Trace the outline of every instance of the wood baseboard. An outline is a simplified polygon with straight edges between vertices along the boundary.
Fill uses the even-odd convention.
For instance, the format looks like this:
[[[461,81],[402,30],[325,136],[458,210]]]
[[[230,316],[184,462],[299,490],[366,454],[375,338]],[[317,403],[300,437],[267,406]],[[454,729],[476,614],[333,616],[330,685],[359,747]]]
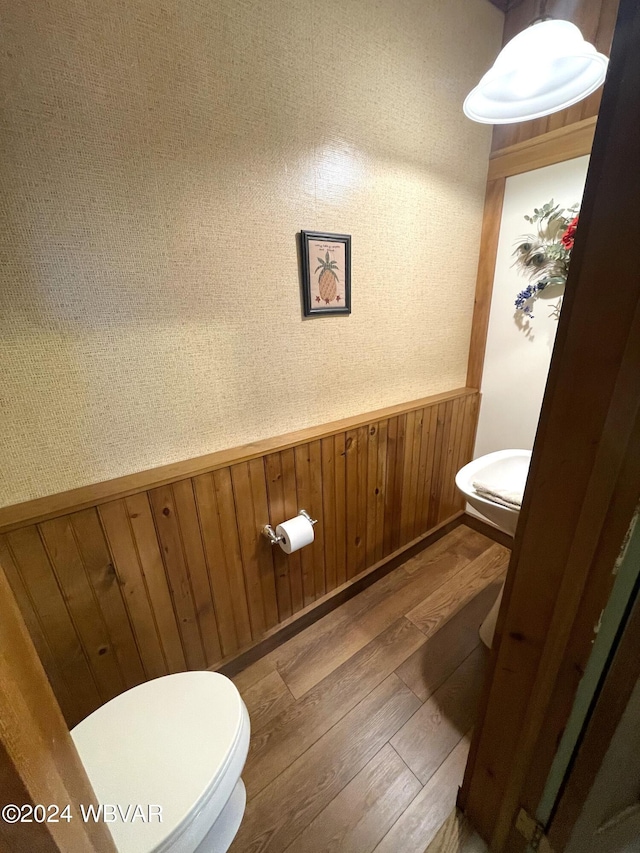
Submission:
[[[437,541],[466,521],[467,513],[458,512],[448,520],[439,525],[433,530],[417,538],[373,566],[363,575],[342,585],[293,616],[285,623],[281,624],[262,640],[221,665],[211,667],[212,671],[217,671],[227,676],[232,677],[364,590]]]
[[[503,531],[467,512],[463,512],[460,523],[463,523],[467,526],[481,533],[496,542],[510,549],[513,547],[513,537]]]

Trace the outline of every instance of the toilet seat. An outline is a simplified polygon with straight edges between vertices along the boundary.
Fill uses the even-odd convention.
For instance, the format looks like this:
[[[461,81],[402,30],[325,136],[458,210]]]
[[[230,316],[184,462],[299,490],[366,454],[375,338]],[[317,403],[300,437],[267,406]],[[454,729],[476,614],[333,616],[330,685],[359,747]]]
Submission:
[[[195,850],[226,804],[238,781],[247,755],[249,739],[249,717],[239,693],[231,681],[218,673],[199,671],[165,676],[134,687],[99,708],[72,730],[72,736],[100,804],[120,805],[121,810],[108,825],[119,853],[179,853]],[[162,806],[162,823],[148,814],[148,805]],[[136,804],[142,806],[148,820],[133,817]]]

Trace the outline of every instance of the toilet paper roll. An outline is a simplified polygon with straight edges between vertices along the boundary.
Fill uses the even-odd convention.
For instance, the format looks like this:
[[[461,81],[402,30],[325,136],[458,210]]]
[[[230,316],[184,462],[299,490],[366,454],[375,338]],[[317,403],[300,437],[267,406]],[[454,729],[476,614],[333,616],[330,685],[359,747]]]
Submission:
[[[276,535],[284,537],[279,544],[282,550],[288,554],[292,553],[313,542],[314,540],[314,530],[313,526],[308,519],[303,516],[297,516],[284,522],[276,526]]]

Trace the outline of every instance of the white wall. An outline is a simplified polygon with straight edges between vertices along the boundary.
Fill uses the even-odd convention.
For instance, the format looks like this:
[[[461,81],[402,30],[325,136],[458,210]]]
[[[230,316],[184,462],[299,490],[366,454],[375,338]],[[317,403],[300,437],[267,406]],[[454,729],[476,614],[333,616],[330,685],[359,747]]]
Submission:
[[[518,324],[514,314],[515,295],[529,283],[513,266],[513,250],[520,237],[532,228],[523,218],[552,198],[565,207],[581,200],[589,158],[585,156],[507,179],[495,275],[483,377],[481,386],[482,398],[474,458],[499,449],[514,448],[531,449],[533,445],[557,327],[557,318],[553,317],[553,308],[558,302],[557,292],[535,304],[533,320]]]

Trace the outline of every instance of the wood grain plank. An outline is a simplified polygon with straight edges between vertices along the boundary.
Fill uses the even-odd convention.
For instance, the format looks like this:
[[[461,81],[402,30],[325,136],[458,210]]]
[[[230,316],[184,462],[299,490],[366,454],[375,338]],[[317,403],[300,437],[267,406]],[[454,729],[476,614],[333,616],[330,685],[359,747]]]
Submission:
[[[104,703],[121,692],[125,686],[111,641],[86,573],[85,569],[68,516],[41,523],[39,530],[66,605],[86,654],[97,688]]]
[[[414,488],[417,478],[417,467],[414,467],[414,454],[416,450],[416,435],[422,431],[417,429],[418,412],[409,412],[406,417],[406,426],[403,463],[403,471],[400,514],[400,534],[399,545],[405,544],[412,539],[413,527],[412,521],[414,516],[415,499]],[[418,446],[418,458],[419,456],[419,444]]]
[[[240,692],[243,694],[265,677],[277,671],[274,658],[270,655],[266,655],[253,663],[238,673],[232,676],[232,680]]]
[[[124,504],[130,528],[135,544],[135,553],[142,575],[143,583],[140,595],[146,592],[165,661],[169,672],[185,671],[187,666],[180,634],[177,615],[175,611],[151,509],[147,493],[131,496],[125,499]]]
[[[310,454],[308,445],[301,445],[294,449],[297,483],[297,495],[300,508],[308,509],[312,504],[312,489],[310,465]],[[300,554],[302,576],[305,599],[312,603],[316,598],[315,557],[312,548],[303,548]]]
[[[424,853],[488,853],[487,847],[463,813],[456,808],[446,820],[427,849]]]
[[[243,773],[243,778],[251,797],[261,791],[352,709],[355,705],[380,684],[425,641],[424,635],[401,617],[386,630],[338,667],[293,705],[287,708],[252,738],[251,752]]]
[[[334,436],[335,458],[335,508],[336,530],[336,581],[338,586],[347,581],[346,558],[346,527],[347,523],[346,510],[346,452],[345,445],[346,437],[345,433],[340,433]]]
[[[314,529],[314,543],[307,547],[313,556],[316,597],[320,597],[326,593],[325,567],[324,560],[324,522],[322,496],[323,492],[322,482],[321,442],[317,440],[308,444],[310,480],[310,506],[300,507],[306,509],[309,514],[318,521]]]
[[[376,537],[376,520],[377,498],[376,492],[377,484],[378,455],[379,433],[378,424],[372,424],[368,427],[367,448],[366,504],[366,527],[365,550],[365,567],[371,566],[375,561]]]
[[[52,567],[36,527],[30,526],[8,534],[7,541],[13,560],[18,568],[48,642],[65,682],[73,692],[76,723],[101,705],[101,698],[77,631],[68,611]]]
[[[366,765],[414,712],[420,702],[395,675],[391,675],[291,765],[272,783],[257,795],[248,799],[244,820],[234,842],[234,853],[242,853],[259,849],[265,853],[279,853],[287,848],[301,832]]]
[[[39,617],[10,549],[7,536],[0,535],[0,567],[4,572],[31,638],[59,703],[68,725],[72,726],[78,721],[74,698],[69,686],[65,680],[54,651],[49,644]]]
[[[461,783],[469,749],[469,740],[464,736],[452,750],[424,787],[401,815],[375,849],[375,853],[424,853],[426,846],[432,841],[454,807],[458,788]]]
[[[428,479],[427,470],[429,443],[429,437],[431,422],[431,409],[425,409],[422,412],[421,422],[420,449],[419,456],[416,463],[417,475],[416,491],[413,508],[412,532],[412,539],[427,531],[423,528],[422,521],[422,511],[424,494],[425,482]]]
[[[268,515],[265,473],[250,468],[251,463],[247,462],[232,466],[231,474],[237,518],[239,539],[246,587],[249,613],[253,638],[257,639],[263,635],[267,629],[277,623],[277,607],[275,591],[275,579],[273,566],[272,547],[260,532],[263,526],[268,523]],[[266,584],[270,587],[267,593],[268,613],[264,598]],[[258,505],[254,503],[254,492]]]
[[[443,762],[474,724],[477,714],[488,651],[481,646],[476,648],[427,702],[423,705],[391,740],[391,744],[422,783],[426,785]]]
[[[493,151],[489,163],[488,186],[509,176],[519,174],[589,154],[593,144],[596,121],[596,116],[583,118],[580,110],[575,110],[573,122],[557,127],[559,117],[555,119],[550,130],[542,135],[511,144],[507,141],[503,146]]]
[[[420,499],[420,529],[426,532],[429,528],[429,515],[431,503],[431,494],[432,484],[436,466],[435,459],[437,426],[438,420],[438,406],[433,406],[428,409],[429,414],[428,435],[425,470],[422,485],[422,493]]]
[[[455,415],[457,411],[456,401],[450,401],[450,405],[446,404],[445,425],[445,431],[443,436],[442,457],[440,460],[439,471],[441,479],[439,485],[439,495],[438,499],[439,503],[436,523],[439,523],[449,517],[447,503],[446,503],[449,487],[453,480],[451,473],[452,463],[452,442],[454,434],[455,424]]]
[[[153,678],[168,674],[169,670],[157,629],[152,606],[148,596],[144,577],[133,531],[130,524],[131,514],[136,515],[136,499],[133,497],[104,504],[100,506],[99,513],[124,599],[147,678]],[[169,611],[173,614],[172,604],[169,598]],[[182,654],[182,667],[186,668]],[[180,640],[178,635],[178,646],[181,650]],[[143,501],[148,505],[146,494]],[[134,504],[128,508],[128,502]]]
[[[254,535],[258,544],[256,548],[259,561],[260,578],[262,598],[267,627],[271,627],[277,624],[278,620],[277,600],[272,547],[259,532],[261,525],[254,522]],[[248,463],[253,505],[255,513],[255,521],[264,518],[268,518],[268,505],[266,479],[264,464],[262,459],[253,459]]]
[[[295,462],[294,450],[290,448],[281,452],[282,479],[284,502],[284,519],[294,518],[300,509],[297,494]],[[292,613],[296,613],[304,607],[303,580],[302,576],[301,557],[299,552],[288,555]]]
[[[74,532],[75,540],[97,603],[110,639],[110,643],[118,662],[125,689],[130,688],[145,681],[145,674],[140,655],[132,629],[120,587],[96,509],[92,508],[75,513],[68,517]]]
[[[188,669],[204,669],[207,665],[197,614],[194,594],[183,548],[182,539],[172,485],[149,491],[149,497],[170,589]]]
[[[343,853],[370,853],[423,787],[391,747],[387,743],[308,826],[295,840],[289,848],[297,853],[328,853],[332,851]]]
[[[478,410],[476,398],[469,397],[464,400],[462,406],[462,428],[459,441],[456,452],[456,460],[455,469],[456,473],[466,464],[472,459],[477,422],[477,414]],[[465,509],[464,508],[466,501],[455,485],[455,474],[454,476],[452,503],[454,511]]]
[[[374,563],[383,560],[384,549],[385,490],[386,485],[388,450],[388,421],[384,420],[378,423],[378,448],[375,487],[375,534]]]
[[[347,579],[351,578],[357,573],[358,525],[358,430],[346,432],[345,446],[346,460],[346,571]]]
[[[395,672],[423,702],[428,699],[480,643],[478,631],[481,624],[495,601],[502,585],[499,579],[483,589],[429,637],[428,643],[412,654]]]
[[[282,478],[282,464],[281,455],[277,453],[265,457],[264,464],[266,479],[269,510],[269,522],[273,528],[288,518],[285,511],[284,492]],[[291,588],[289,578],[290,563],[289,556],[284,553],[280,547],[276,546],[272,550],[275,578],[279,621],[283,621],[292,615]]]
[[[227,550],[223,545],[223,535],[213,474],[204,474],[193,480],[204,550],[216,611],[222,653],[226,655],[233,653],[243,644],[250,641],[250,633],[241,644],[238,636],[234,611],[234,601],[235,597],[232,593],[227,555],[232,559],[234,554],[234,542]],[[241,589],[241,600],[244,599],[244,584]],[[239,551],[236,555],[239,560]]]
[[[395,446],[395,455],[394,478],[390,499],[391,503],[391,551],[397,550],[401,545],[401,515],[403,488],[404,464],[407,422],[408,414],[398,416]]]
[[[367,515],[367,471],[369,430],[368,425],[358,428],[357,451],[357,515],[356,538],[356,561],[354,574],[358,574],[366,568]]]
[[[454,513],[454,498],[457,455],[457,450],[461,437],[463,415],[461,411],[460,400],[455,400],[452,406],[452,421],[446,453],[444,476],[442,487],[441,507],[438,521],[444,521]]]
[[[453,558],[457,560],[459,569],[478,557],[494,544],[495,540],[489,537],[465,524],[461,524],[422,552],[416,555],[402,565],[404,572],[410,575],[418,571],[430,571],[437,572],[437,565],[443,561],[447,564]]]
[[[222,659],[223,654],[220,641],[218,625],[209,573],[202,540],[202,532],[195,498],[193,481],[189,479],[173,483],[172,492],[185,564],[188,572],[198,626],[207,667],[211,667]]]
[[[428,548],[411,561],[411,575],[403,568],[398,569],[347,603],[273,652],[279,670],[294,696],[300,697],[391,625],[434,592],[442,584],[453,577],[477,555],[477,548],[486,549],[489,539],[466,529],[459,534],[455,531],[438,542],[437,556],[430,560]],[[328,645],[333,649],[329,657],[325,651]]]
[[[489,549],[469,563],[452,579],[442,584],[433,594],[407,613],[407,618],[429,637],[433,634],[479,592],[495,580],[505,575],[511,552],[496,542]]]
[[[430,509],[428,523],[429,528],[436,525],[440,517],[442,503],[441,499],[444,481],[447,449],[451,425],[452,407],[444,403],[439,409],[436,433],[435,468],[431,486],[430,503]]]
[[[240,545],[236,510],[230,468],[221,468],[212,473],[213,478],[220,536],[220,548],[224,556],[225,571],[231,602],[237,642],[239,647],[244,647],[251,643],[251,629]],[[209,571],[212,581],[219,573],[216,562],[209,562]]]
[[[277,671],[273,670],[246,689],[242,690],[242,696],[250,716],[252,736],[291,705],[295,700]]]
[[[322,440],[321,445],[322,478],[323,494],[324,542],[325,571],[326,591],[329,592],[338,586],[337,575],[337,530],[336,507],[336,474],[335,437],[332,436]],[[305,604],[315,599],[315,591],[305,598]]]
[[[398,417],[392,417],[387,422],[387,451],[386,472],[384,492],[384,506],[383,556],[389,555],[393,549],[392,534],[394,510],[394,489],[397,453],[398,431]]]
[[[468,387],[477,389],[481,387],[493,286],[505,188],[505,176],[488,180],[485,196],[480,244],[482,248],[479,257],[477,273],[466,382]]]
[[[406,522],[406,542],[410,541],[417,535],[415,531],[415,522],[416,508],[418,500],[418,493],[420,481],[420,461],[422,450],[422,441],[423,427],[425,414],[424,410],[416,410],[415,417],[411,469],[408,497],[407,515]]]

